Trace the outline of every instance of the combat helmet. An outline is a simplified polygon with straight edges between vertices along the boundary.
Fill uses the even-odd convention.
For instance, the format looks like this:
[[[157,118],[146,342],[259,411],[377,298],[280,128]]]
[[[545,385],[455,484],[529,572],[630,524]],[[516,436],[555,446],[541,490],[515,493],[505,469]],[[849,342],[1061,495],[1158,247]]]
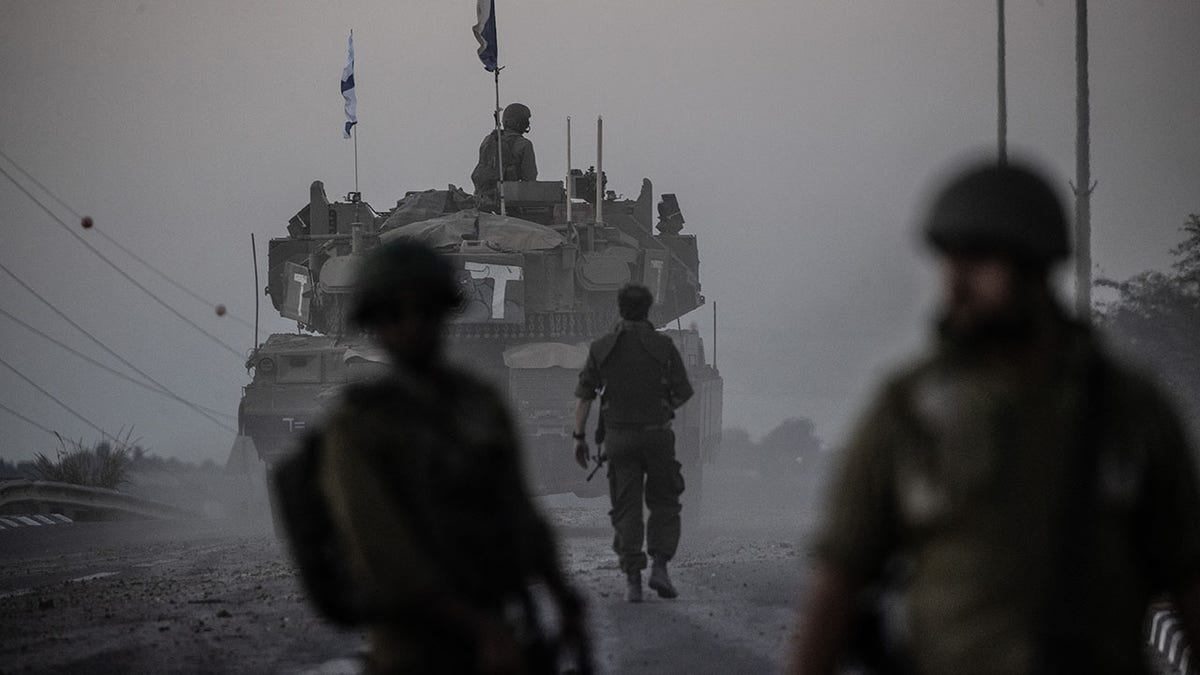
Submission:
[[[1046,179],[1029,167],[1011,164],[1003,165],[990,162],[972,166],[948,182],[935,198],[925,221],[924,234],[927,241],[940,252],[973,254],[996,253],[1008,256],[1021,263],[1037,267],[1048,267],[1066,258],[1070,252],[1065,211],[1062,203]]]
[[[461,289],[450,262],[426,244],[405,240],[385,243],[372,251],[364,258],[357,271],[356,284],[349,315],[350,322],[362,328],[371,328],[396,317],[401,311],[414,309],[438,318],[443,317],[461,304],[463,298]]]
[[[531,118],[531,111],[527,106],[521,103],[512,103],[505,107],[502,116],[503,128],[521,133],[529,131],[529,122]]]

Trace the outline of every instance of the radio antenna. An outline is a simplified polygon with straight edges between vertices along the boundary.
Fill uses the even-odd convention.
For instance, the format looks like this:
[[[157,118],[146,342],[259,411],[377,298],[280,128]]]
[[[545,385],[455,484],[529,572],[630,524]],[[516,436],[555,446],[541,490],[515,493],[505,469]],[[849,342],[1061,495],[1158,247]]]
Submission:
[[[253,231],[251,234],[251,243],[253,263],[255,292],[254,293],[255,314],[254,331],[254,349],[257,350],[259,343],[259,283],[259,279],[256,250],[255,237]]]
[[[712,356],[712,365],[715,371],[717,368],[717,302],[714,298],[713,305],[713,333]]]

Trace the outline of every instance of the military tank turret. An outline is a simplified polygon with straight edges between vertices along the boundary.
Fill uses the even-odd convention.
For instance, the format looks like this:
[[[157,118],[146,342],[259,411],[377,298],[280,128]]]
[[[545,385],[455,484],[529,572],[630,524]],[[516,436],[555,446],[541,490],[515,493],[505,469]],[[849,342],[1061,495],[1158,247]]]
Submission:
[[[371,377],[386,371],[385,356],[364,337],[352,331],[346,319],[358,259],[372,248],[393,239],[414,239],[431,245],[452,260],[467,300],[448,326],[449,357],[475,369],[507,395],[521,429],[532,487],[538,493],[600,494],[604,481],[586,483],[570,452],[575,380],[587,354],[587,342],[612,329],[617,322],[616,291],[630,280],[646,284],[657,297],[650,319],[662,328],[704,304],[699,279],[699,258],[696,237],[682,233],[683,220],[673,194],[662,195],[655,223],[652,183],[644,179],[637,199],[623,199],[610,192],[600,202],[567,198],[564,182],[506,182],[506,216],[479,210],[473,197],[452,185],[447,188],[406,193],[391,210],[377,210],[354,193],[330,203],[320,180],[311,185],[308,203],[288,221],[287,236],[270,240],[267,294],[281,316],[297,321],[300,333],[273,335],[255,349],[246,364],[253,377],[244,389],[239,411],[239,443],[251,443],[268,467],[291,451],[343,385],[360,377]],[[677,414],[678,453],[692,490],[698,489],[701,462],[720,439],[722,381],[715,367],[706,363],[700,334],[694,329],[668,331],[680,347],[698,395]],[[577,172],[580,183],[590,175]]]

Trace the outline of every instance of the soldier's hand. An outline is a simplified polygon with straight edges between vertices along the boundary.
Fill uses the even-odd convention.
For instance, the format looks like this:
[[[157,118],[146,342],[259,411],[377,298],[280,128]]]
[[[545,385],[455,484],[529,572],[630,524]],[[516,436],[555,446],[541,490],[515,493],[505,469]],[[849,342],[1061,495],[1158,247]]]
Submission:
[[[586,440],[577,440],[575,444],[575,458],[578,464],[584,469],[588,469],[588,459],[590,454],[590,450]]]

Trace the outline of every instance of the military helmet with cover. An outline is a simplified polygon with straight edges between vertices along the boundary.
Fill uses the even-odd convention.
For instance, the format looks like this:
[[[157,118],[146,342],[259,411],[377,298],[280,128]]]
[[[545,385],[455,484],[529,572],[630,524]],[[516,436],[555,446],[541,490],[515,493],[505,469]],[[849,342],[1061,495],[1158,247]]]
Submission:
[[[527,106],[521,103],[512,103],[505,107],[502,116],[503,127],[506,129],[523,133],[529,130],[529,124],[531,117],[531,111]]]
[[[398,318],[406,311],[417,311],[436,318],[444,317],[461,304],[463,295],[454,271],[448,260],[426,244],[404,240],[387,243],[375,249],[364,258],[357,271],[356,286],[349,315],[350,322],[360,327],[369,329]]]
[[[1062,203],[1046,179],[1027,166],[989,162],[968,168],[946,184],[933,201],[923,229],[926,239],[938,251],[953,254],[1001,254],[1028,266],[1047,267],[1066,258],[1070,252],[1065,211]]]

